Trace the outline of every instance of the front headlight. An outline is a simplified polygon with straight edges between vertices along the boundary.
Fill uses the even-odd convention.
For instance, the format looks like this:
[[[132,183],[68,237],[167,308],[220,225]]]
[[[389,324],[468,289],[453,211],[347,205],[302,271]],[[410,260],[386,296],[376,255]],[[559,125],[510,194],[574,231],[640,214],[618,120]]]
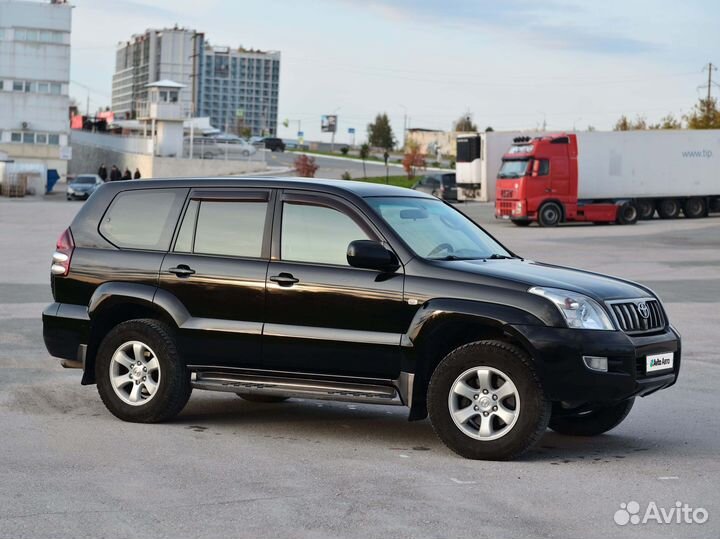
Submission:
[[[67,193],[69,194],[73,194],[75,193],[74,189],[68,186],[67,189]]]
[[[564,317],[569,328],[600,330],[614,330],[615,328],[603,308],[594,300],[582,294],[555,288],[533,287],[527,291],[546,298],[554,303]]]

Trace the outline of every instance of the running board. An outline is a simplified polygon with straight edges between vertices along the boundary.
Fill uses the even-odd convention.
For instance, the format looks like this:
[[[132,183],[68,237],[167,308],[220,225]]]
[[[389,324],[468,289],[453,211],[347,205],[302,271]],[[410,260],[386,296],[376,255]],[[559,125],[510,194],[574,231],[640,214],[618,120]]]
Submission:
[[[341,401],[375,404],[398,405],[403,405],[398,389],[391,385],[374,385],[311,379],[273,377],[253,375],[217,373],[191,372],[191,383],[194,388],[207,390],[262,395]]]

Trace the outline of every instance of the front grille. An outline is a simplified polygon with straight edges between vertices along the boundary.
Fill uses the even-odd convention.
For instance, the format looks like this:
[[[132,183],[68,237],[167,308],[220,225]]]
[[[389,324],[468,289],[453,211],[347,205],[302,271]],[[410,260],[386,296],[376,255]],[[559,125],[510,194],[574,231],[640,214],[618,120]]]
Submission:
[[[639,299],[637,300],[626,300],[609,303],[616,321],[621,330],[629,334],[644,333],[656,331],[664,328],[666,323],[664,314],[658,301],[654,299]]]
[[[514,190],[510,189],[502,189],[501,192],[501,198],[513,198],[514,192]]]
[[[513,206],[514,202],[508,201],[496,200],[496,213],[499,215],[512,215]]]

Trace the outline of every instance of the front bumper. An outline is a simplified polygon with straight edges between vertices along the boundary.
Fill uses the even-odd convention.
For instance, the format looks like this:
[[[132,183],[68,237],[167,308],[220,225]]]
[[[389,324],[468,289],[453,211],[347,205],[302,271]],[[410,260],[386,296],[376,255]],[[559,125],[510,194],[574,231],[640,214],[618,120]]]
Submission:
[[[620,401],[636,396],[644,396],[674,384],[678,377],[681,361],[681,337],[672,327],[651,335],[631,336],[619,331],[601,331],[516,325],[511,328],[532,353],[546,395],[551,401],[602,402]],[[649,374],[645,373],[645,356],[655,353],[674,352],[674,365],[672,369]],[[581,358],[585,356],[600,356],[608,358],[608,372],[592,371],[585,366]]]

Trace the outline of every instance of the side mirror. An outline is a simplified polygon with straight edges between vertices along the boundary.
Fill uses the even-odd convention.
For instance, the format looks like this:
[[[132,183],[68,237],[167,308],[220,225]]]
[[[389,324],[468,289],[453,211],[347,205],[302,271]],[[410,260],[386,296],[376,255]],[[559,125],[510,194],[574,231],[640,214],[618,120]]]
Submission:
[[[350,243],[347,250],[347,261],[353,267],[383,271],[393,272],[399,268],[399,262],[394,254],[379,242],[370,240],[355,240]]]

